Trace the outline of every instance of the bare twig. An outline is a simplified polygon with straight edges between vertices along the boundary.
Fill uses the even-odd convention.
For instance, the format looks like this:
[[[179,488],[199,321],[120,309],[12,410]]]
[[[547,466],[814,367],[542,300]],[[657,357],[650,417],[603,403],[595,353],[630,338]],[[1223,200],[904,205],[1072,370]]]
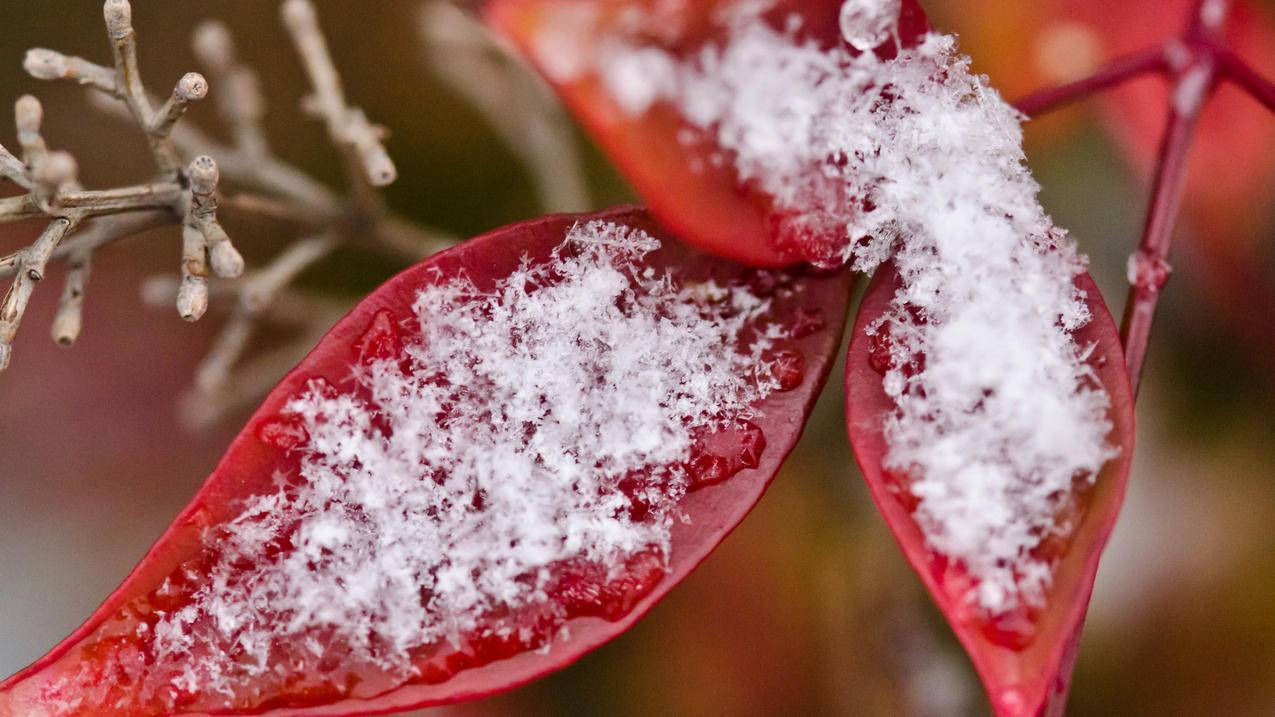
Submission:
[[[105,216],[86,221],[81,229],[60,243],[54,251],[51,260],[68,260],[75,252],[83,250],[91,252],[110,242],[154,228],[173,223],[170,215],[167,211],[152,210]],[[0,278],[13,276],[24,250],[0,257]]]
[[[1080,80],[1055,87],[1050,87],[1033,93],[1014,102],[1015,107],[1024,114],[1031,117],[1047,112],[1149,73],[1161,72],[1168,68],[1164,48],[1156,47],[1116,59],[1093,75]]]
[[[235,148],[251,157],[265,157],[269,152],[266,136],[261,124],[266,109],[256,72],[237,61],[233,38],[228,28],[219,21],[209,20],[197,27],[192,42],[194,52],[221,88],[216,98],[219,113],[233,132]]]
[[[1220,58],[1222,63],[1221,70],[1223,77],[1234,82],[1248,94],[1263,105],[1269,110],[1275,111],[1275,83],[1261,75],[1246,62],[1230,51],[1225,51]]]
[[[1169,117],[1157,162],[1151,198],[1143,234],[1137,252],[1129,258],[1130,287],[1121,329],[1127,368],[1135,395],[1139,388],[1148,348],[1150,332],[1161,291],[1172,270],[1168,261],[1173,235],[1180,211],[1182,194],[1186,179],[1187,158],[1198,119],[1218,80],[1220,67],[1219,56],[1223,50],[1222,30],[1230,9],[1229,0],[1196,0],[1184,40],[1187,61],[1175,67],[1168,109]]]
[[[114,55],[116,95],[124,100],[137,124],[144,129],[160,172],[176,174],[181,164],[179,152],[167,136],[173,125],[163,117],[156,114],[141,78],[138,64],[136,36],[132,23],[132,10],[128,0],[105,0],[103,12]],[[206,86],[202,77],[192,73],[182,80],[193,77],[185,89],[178,82],[178,91],[188,96],[175,111],[179,115],[185,103],[206,95]]]
[[[213,96],[231,139],[221,143],[183,119],[190,105],[210,92],[203,75],[186,73],[162,104],[148,93],[139,73],[136,36],[128,0],[105,0],[102,8],[114,57],[111,67],[46,49],[29,50],[23,66],[35,78],[75,82],[89,88],[94,107],[138,125],[148,140],[159,174],[153,181],[104,190],[79,188],[72,158],[48,149],[39,133],[38,102],[20,108],[20,157],[0,149],[0,176],[30,190],[25,195],[0,199],[0,222],[45,215],[63,228],[57,241],[48,241],[0,257],[0,277],[14,276],[24,298],[30,294],[26,268],[52,260],[66,261],[69,270],[52,333],[58,343],[72,344],[83,325],[83,296],[94,251],[116,240],[165,223],[181,225],[182,256],[180,276],[145,284],[148,301],[159,295],[189,321],[203,316],[212,300],[234,303],[230,318],[198,370],[183,412],[204,425],[263,393],[348,306],[348,300],[320,301],[288,289],[299,274],[340,246],[366,245],[412,262],[454,242],[454,237],[411,223],[388,212],[377,190],[394,179],[397,172],[383,145],[385,131],[349,102],[309,0],[285,0],[281,16],[311,82],[313,93],[302,102],[302,109],[322,120],[348,171],[349,193],[336,192],[272,153],[262,126],[266,107],[255,72],[236,57],[234,41],[225,25],[211,20],[200,25],[192,38],[195,54],[216,86]],[[484,91],[470,95],[527,163],[548,209],[583,209],[587,204],[569,124],[543,87],[471,22],[453,15],[451,21],[465,23],[467,38],[452,49],[486,80]],[[220,211],[234,211],[283,222],[304,236],[256,271],[237,279],[245,264],[220,224]],[[298,334],[296,339],[254,360],[246,352],[263,325],[280,325]],[[503,104],[497,96],[506,91],[514,96]],[[220,187],[228,182],[234,188],[222,197]],[[447,38],[434,38],[442,52]]]
[[[78,57],[68,56],[55,51],[43,48],[35,48],[28,50],[22,67],[34,78],[45,80],[66,80],[89,86],[102,92],[122,99],[122,95],[117,92],[115,71]]]
[[[77,340],[82,328],[82,312],[85,289],[90,271],[92,255],[91,250],[81,249],[71,255],[67,263],[68,269],[63,291],[51,330],[53,341],[62,346],[70,346]]]
[[[74,158],[64,151],[50,150],[41,130],[44,109],[35,97],[28,95],[17,99],[14,113],[20,159],[0,147],[0,174],[30,191],[25,195],[0,199],[0,223],[44,215],[51,221],[34,244],[0,258],[0,276],[15,276],[4,306],[0,329],[0,370],[9,363],[11,345],[32,292],[52,259],[65,259],[68,265],[66,283],[52,329],[53,339],[64,346],[73,343],[81,332],[84,290],[93,252],[107,242],[159,224],[181,222],[192,230],[200,242],[187,240],[182,272],[194,284],[205,260],[196,254],[211,248],[214,267],[229,275],[242,270],[242,261],[222,231],[215,214],[216,165],[209,158],[183,172],[178,149],[169,137],[189,104],[207,95],[207,86],[201,74],[188,73],[177,83],[170,99],[156,111],[142,82],[138,67],[136,39],[128,0],[104,0],[103,14],[114,55],[114,69],[46,49],[29,50],[23,66],[35,78],[74,81],[126,104],[130,115],[147,137],[160,173],[155,181],[110,189],[84,190],[77,182],[78,167]],[[190,288],[183,302],[183,317],[196,318],[199,313],[198,288]],[[87,229],[79,235],[72,234],[83,220]],[[211,185],[204,181],[211,171]]]
[[[207,94],[209,86],[201,74],[190,71],[178,81],[170,97],[153,117],[147,128],[148,133],[156,138],[163,139],[168,137],[177,121],[185,112],[188,105],[192,102],[203,99]]]
[[[242,356],[255,330],[255,326],[260,314],[272,305],[278,293],[308,267],[331,252],[340,243],[335,236],[323,235],[300,240],[289,247],[265,268],[245,280],[239,290],[239,299],[230,319],[208,354],[196,370],[195,382],[196,390],[208,396],[221,391],[229,379],[234,366]]]
[[[11,359],[12,344],[36,284],[44,278],[47,264],[57,246],[78,221],[78,216],[54,218],[35,242],[21,253],[17,261],[17,271],[14,281],[0,306],[0,369],[6,369]]]
[[[384,130],[371,124],[362,110],[347,104],[339,77],[318,24],[316,12],[310,0],[285,0],[282,6],[282,18],[310,78],[314,93],[305,105],[312,113],[324,120],[333,143],[343,152],[355,196],[371,208],[379,205],[369,188],[387,186],[397,178],[397,171],[382,144]]]
[[[0,145],[0,179],[5,179],[13,182],[26,189],[31,189],[30,181],[27,175],[25,164],[2,145]]]
[[[1137,251],[1129,257],[1128,276],[1130,287],[1121,330],[1127,369],[1135,394],[1139,387],[1149,345],[1149,336],[1161,293],[1171,274],[1169,259],[1171,243],[1180,212],[1189,150],[1199,117],[1218,82],[1229,79],[1269,109],[1275,111],[1275,84],[1263,77],[1228,46],[1224,30],[1232,7],[1231,0],[1194,0],[1183,33],[1160,46],[1119,60],[1088,79],[1033,94],[1017,104],[1026,115],[1043,112],[1147,72],[1157,71],[1169,78],[1171,91],[1167,108],[1168,120],[1158,156],[1144,229]]]

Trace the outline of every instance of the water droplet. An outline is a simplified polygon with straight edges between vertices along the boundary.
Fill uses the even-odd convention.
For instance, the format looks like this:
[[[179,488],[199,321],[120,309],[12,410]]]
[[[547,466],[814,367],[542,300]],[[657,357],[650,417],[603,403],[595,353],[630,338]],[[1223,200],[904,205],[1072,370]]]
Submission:
[[[742,470],[756,468],[766,447],[766,441],[762,428],[749,421],[741,420],[710,434],[699,437],[693,447],[691,460],[685,466],[690,484],[688,489],[693,490],[724,481]]]
[[[1038,631],[1037,616],[1033,610],[1024,606],[1020,606],[1010,611],[990,617],[984,625],[983,633],[992,643],[1014,650],[1022,650],[1032,643]]]
[[[759,465],[761,456],[765,449],[766,445],[764,434],[760,427],[750,421],[742,421],[738,429],[739,435],[739,452],[736,459],[739,466],[733,473],[743,468],[753,469]]]
[[[618,620],[631,611],[638,601],[652,590],[664,574],[664,561],[661,553],[655,548],[649,548],[627,557],[622,571],[617,575],[611,575],[603,564],[579,559],[574,559],[557,564],[553,569],[556,574],[553,583],[547,590],[552,599],[559,604],[568,617],[596,616],[611,620]]]
[[[309,441],[308,433],[298,417],[270,419],[262,424],[257,428],[257,436],[262,442],[284,451],[289,451]]]
[[[901,9],[901,0],[845,0],[841,6],[839,18],[840,30],[845,41],[858,51],[865,52],[874,49],[887,40],[896,29]]]
[[[1140,250],[1129,257],[1127,267],[1127,278],[1130,284],[1140,291],[1150,293],[1157,293],[1166,285],[1173,269],[1167,261],[1147,255]]]
[[[788,337],[795,339],[800,339],[822,330],[826,325],[826,319],[821,309],[816,308],[801,308],[796,310],[788,327]]]
[[[637,603],[650,592],[664,575],[664,561],[660,553],[653,548],[631,555],[626,562],[624,570],[620,576],[603,584],[600,593],[600,615],[606,619],[613,621],[620,619],[630,612]]]
[[[1000,691],[995,697],[997,704],[997,714],[1019,714],[1023,712],[1025,707],[1023,694],[1017,689],[1009,688]]]
[[[783,392],[790,391],[800,386],[805,376],[806,363],[803,355],[799,350],[782,350],[775,353],[769,363],[771,374],[777,383],[777,390]]]
[[[722,456],[697,450],[693,455],[686,468],[690,484],[689,489],[693,490],[705,486],[714,484],[722,481],[729,477],[729,462]]]
[[[366,365],[381,360],[395,359],[401,356],[402,348],[400,329],[391,312],[387,309],[382,309],[376,313],[370,325],[357,342],[357,350],[360,363]]]

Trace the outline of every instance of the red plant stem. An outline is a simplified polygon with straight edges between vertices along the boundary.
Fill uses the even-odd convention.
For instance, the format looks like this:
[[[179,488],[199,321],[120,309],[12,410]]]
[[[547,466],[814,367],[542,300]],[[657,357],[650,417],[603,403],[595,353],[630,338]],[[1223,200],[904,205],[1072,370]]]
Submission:
[[[1262,76],[1243,60],[1228,49],[1220,53],[1218,58],[1220,63],[1219,71],[1221,76],[1234,82],[1243,90],[1270,110],[1275,113],[1275,83]]]
[[[1219,79],[1231,81],[1275,113],[1275,83],[1262,76],[1227,46],[1224,31],[1232,0],[1195,0],[1184,34],[1163,45],[1119,58],[1095,74],[1075,82],[1039,91],[1018,100],[1014,105],[1028,117],[1046,112],[1150,72],[1161,72],[1171,77],[1169,116],[1156,165],[1148,213],[1137,252],[1130,257],[1129,278],[1131,284],[1121,329],[1127,369],[1135,394],[1139,387],[1158,299],[1171,271],[1168,261],[1172,238],[1180,212],[1189,151],[1198,118]]]
[[[1160,293],[1169,275],[1168,255],[1181,204],[1182,189],[1185,183],[1188,152],[1200,107],[1203,103],[1202,98],[1198,103],[1185,107],[1173,107],[1158,156],[1150,203],[1142,237],[1137,253],[1130,260],[1130,288],[1121,327],[1121,337],[1125,352],[1126,365],[1135,396],[1138,390],[1149,341],[1149,336]]]
[[[1129,271],[1130,287],[1121,329],[1127,368],[1135,396],[1139,389],[1148,348],[1150,332],[1161,291],[1170,273],[1168,258],[1173,235],[1180,212],[1188,155],[1196,124],[1221,72],[1221,56],[1227,52],[1223,35],[1224,24],[1230,9],[1230,0],[1196,0],[1183,41],[1188,60],[1172,67],[1174,80],[1171,87],[1168,120],[1157,161],[1151,198],[1143,234],[1137,252],[1131,257]]]
[[[1047,112],[1150,72],[1165,71],[1168,67],[1163,48],[1155,47],[1116,59],[1093,75],[1071,83],[1040,90],[1017,100],[1014,104],[1019,111],[1030,117]]]

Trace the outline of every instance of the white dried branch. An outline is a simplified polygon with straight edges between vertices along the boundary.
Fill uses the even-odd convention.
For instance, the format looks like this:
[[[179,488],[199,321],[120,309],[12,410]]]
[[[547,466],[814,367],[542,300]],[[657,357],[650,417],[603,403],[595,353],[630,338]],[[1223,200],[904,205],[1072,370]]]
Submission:
[[[188,123],[179,123],[170,134],[170,139],[184,156],[208,155],[217,157],[220,172],[225,178],[252,189],[281,197],[297,204],[299,210],[308,214],[319,213],[325,221],[337,221],[341,215],[344,202],[341,196],[302,171],[272,156],[255,156],[218,142]],[[95,94],[88,97],[95,108],[108,115],[123,119],[130,119],[128,112],[116,102]]]
[[[148,299],[176,303],[183,318],[194,321],[207,311],[210,297],[235,301],[230,320],[199,369],[194,397],[205,407],[204,416],[220,416],[263,393],[348,307],[348,301],[323,301],[287,289],[300,273],[341,244],[364,243],[414,261],[454,242],[453,237],[416,226],[388,213],[375,189],[392,181],[397,173],[383,146],[384,130],[368,121],[362,110],[349,106],[311,4],[303,0],[284,2],[283,18],[313,85],[313,95],[303,105],[325,121],[329,135],[346,163],[352,189],[349,197],[334,191],[270,152],[262,124],[266,105],[255,73],[236,59],[233,40],[225,26],[215,22],[201,24],[193,39],[195,54],[219,89],[215,96],[219,114],[231,131],[232,143],[220,143],[181,119],[191,103],[208,94],[208,82],[196,72],[185,75],[162,105],[148,94],[139,72],[131,5],[125,0],[104,0],[103,12],[114,57],[113,68],[43,48],[29,51],[23,66],[35,78],[76,82],[91,88],[93,104],[113,115],[127,117],[144,131],[161,174],[156,182],[103,190],[83,190],[76,183],[72,157],[49,151],[39,134],[39,106],[32,98],[20,111],[21,158],[0,149],[0,176],[31,190],[26,196],[0,199],[0,222],[41,215],[53,216],[60,236],[0,258],[0,276],[13,276],[22,308],[33,284],[27,269],[57,258],[68,262],[67,278],[52,332],[58,343],[72,344],[83,325],[83,298],[93,252],[113,241],[162,224],[181,223],[182,257],[180,277],[145,284]],[[211,282],[211,276],[236,277],[243,272],[243,260],[217,219],[219,206],[284,220],[315,236],[294,243],[260,270],[240,279]],[[301,328],[299,340],[256,359],[243,360],[252,336],[264,322]],[[219,198],[217,186],[223,178],[246,190]],[[82,232],[69,236],[79,220],[86,220]]]
[[[200,233],[203,237],[214,273],[221,278],[235,278],[242,274],[245,261],[232,244],[216,216],[217,204],[216,192],[219,176],[217,163],[210,156],[202,155],[191,161],[188,170],[190,185],[190,201],[184,225]]]
[[[181,282],[176,301],[179,315],[186,321],[196,321],[204,315],[208,306],[208,288],[207,245],[203,234],[193,226],[184,225],[182,229],[182,241]]]
[[[132,23],[131,4],[126,0],[106,0],[103,7],[103,14],[114,57],[116,93],[124,100],[138,125],[142,127],[149,127],[152,121],[153,109],[140,75],[137,55],[136,36]],[[177,168],[175,164],[167,169]]]
[[[72,255],[78,251],[92,252],[98,248],[123,237],[131,236],[149,229],[173,223],[170,215],[167,211],[151,210],[131,213],[105,216],[88,220],[82,228],[63,240],[56,248],[50,260],[69,260]],[[14,274],[25,250],[20,250],[0,258],[0,279]]]
[[[194,52],[221,89],[215,97],[220,115],[232,131],[236,148],[247,156],[264,157],[269,154],[269,147],[262,124],[265,112],[265,102],[256,73],[250,68],[238,62],[232,35],[223,22],[211,20],[200,24],[195,31],[192,43]]]
[[[82,315],[85,290],[91,267],[92,251],[87,249],[80,249],[71,255],[67,262],[67,272],[63,291],[51,330],[53,339],[58,345],[70,347],[78,338],[82,328]]]
[[[458,239],[454,235],[438,230],[426,227],[422,227],[394,216],[385,216],[372,227],[371,238],[378,247],[386,249],[409,261],[418,261],[457,243]]]
[[[12,345],[35,286],[44,278],[47,264],[57,246],[79,220],[76,215],[54,218],[33,244],[20,252],[16,262],[16,276],[0,306],[0,371],[7,367],[11,361]]]
[[[41,126],[43,119],[43,111],[42,106],[38,99],[31,95],[23,95],[15,103],[14,115],[18,141],[23,153],[22,159],[28,167],[42,160],[47,153],[47,147],[41,133]]]
[[[26,165],[0,143],[0,179],[6,179],[26,189],[31,189],[31,184],[27,174]]]
[[[156,112],[139,74],[135,33],[128,0],[104,0],[103,15],[114,54],[114,69],[47,49],[30,49],[23,62],[25,70],[37,79],[73,81],[93,88],[104,96],[124,100],[130,115],[146,135],[161,174],[159,181],[105,190],[83,190],[77,182],[78,164],[69,153],[50,150],[40,131],[44,112],[37,98],[23,95],[15,104],[14,116],[21,159],[0,148],[0,174],[29,190],[25,195],[0,199],[0,223],[47,214],[52,221],[33,245],[0,258],[0,276],[16,276],[5,302],[0,334],[4,357],[0,370],[8,364],[12,342],[29,298],[50,259],[59,258],[68,260],[67,280],[51,332],[58,343],[70,345],[80,334],[84,288],[93,251],[105,243],[164,222],[183,222],[196,236],[184,236],[183,276],[188,280],[182,303],[183,316],[193,319],[201,313],[198,284],[206,272],[208,250],[212,252],[213,266],[229,276],[242,271],[242,261],[216,219],[216,165],[209,160],[200,165],[204,176],[182,177],[177,147],[168,137],[191,102],[207,96],[207,83],[199,73],[188,73],[178,81],[169,99]],[[85,233],[62,243],[82,220],[118,214],[131,216],[90,222]]]
[[[588,210],[590,202],[572,124],[561,105],[541,78],[529,69],[516,53],[471,15],[450,2],[434,0],[423,4],[419,24],[424,42],[426,63],[437,77],[479,110],[528,172],[542,206],[547,211],[577,212]]]
[[[285,0],[281,15],[314,88],[312,100],[304,105],[325,121],[331,140],[345,154],[355,194],[366,202],[372,202],[368,187],[382,187],[394,182],[397,172],[382,143],[385,130],[370,123],[362,110],[348,105],[334,64],[319,26],[315,10],[310,0]]]
[[[255,331],[259,315],[273,303],[279,292],[307,268],[330,253],[340,242],[335,236],[323,235],[301,240],[291,245],[264,268],[245,280],[239,288],[239,300],[229,320],[208,354],[196,370],[195,386],[201,393],[210,394],[220,391],[229,379],[233,368],[243,355]]]
[[[64,182],[74,181],[75,169],[73,163],[69,169],[63,157],[53,163],[59,166],[50,166],[50,153],[41,132],[43,109],[38,99],[31,95],[23,95],[14,104],[14,114],[18,143],[22,151],[22,162],[26,168],[26,175],[37,205],[45,208]]]
[[[23,64],[24,69],[34,78],[45,80],[66,80],[89,86],[108,95],[123,99],[116,86],[116,74],[114,69],[105,67],[79,57],[69,56],[46,48],[32,48],[26,54]]]
[[[242,363],[223,381],[218,391],[206,392],[194,387],[187,391],[179,403],[179,418],[188,429],[196,431],[205,430],[220,423],[232,414],[252,408],[314,345],[326,332],[326,328],[337,321],[350,307],[346,304],[336,304],[322,309],[305,302],[304,311],[310,320],[302,332],[286,344],[261,353]],[[291,304],[284,295],[277,298],[279,304]]]
[[[147,129],[152,136],[160,138],[167,138],[178,120],[185,112],[190,103],[204,98],[208,92],[208,85],[203,76],[195,72],[189,72],[182,77],[175,86],[170,97],[153,117],[151,122]]]

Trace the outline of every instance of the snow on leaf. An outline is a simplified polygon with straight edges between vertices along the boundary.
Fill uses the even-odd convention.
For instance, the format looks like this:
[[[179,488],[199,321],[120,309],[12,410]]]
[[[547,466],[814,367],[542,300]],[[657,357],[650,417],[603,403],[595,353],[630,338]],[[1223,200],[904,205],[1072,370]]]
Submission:
[[[767,247],[781,255],[872,272],[889,259],[890,297],[861,329],[875,337],[881,374],[852,373],[851,378],[879,385],[891,401],[849,428],[883,435],[884,449],[861,459],[866,471],[890,471],[908,494],[907,520],[918,526],[927,551],[958,567],[965,580],[948,582],[940,599],[956,625],[968,614],[1026,645],[1037,634],[1034,618],[1015,625],[1016,618],[1053,607],[1058,565],[1046,548],[1068,543],[1083,520],[1082,498],[1107,464],[1120,482],[1128,459],[1127,384],[1097,380],[1092,344],[1076,339],[1096,317],[1109,320],[1096,290],[1075,284],[1087,265],[1071,238],[1045,215],[1023,156],[1020,116],[971,69],[950,35],[909,33],[911,4],[884,0],[848,0],[837,7],[792,8],[783,3],[689,3],[709,10],[711,32],[655,31],[663,5],[599,3],[584,40],[555,22],[569,2],[504,0],[488,11],[493,23],[524,42],[535,60],[537,47],[574,56],[576,77],[555,77],[566,97],[611,98],[611,104],[580,111],[624,160],[629,147],[608,137],[618,129],[664,127],[666,142],[679,144],[705,187],[728,175],[738,194],[763,197]],[[668,223],[713,249],[740,256],[742,251],[695,233],[694,207],[681,211],[647,183],[640,160],[629,173]],[[1103,332],[1102,360],[1121,365],[1119,345]],[[1088,591],[1059,601],[1063,612],[1087,601]],[[841,31],[836,41],[809,28],[828,28],[830,19]],[[1072,634],[1062,629],[1049,637],[1066,643]],[[670,114],[681,129],[666,133]]]
[[[933,478],[890,468],[891,440],[901,410],[883,375],[902,368],[904,375],[919,368],[923,357],[898,350],[881,320],[897,311],[900,276],[890,263],[876,273],[859,309],[846,362],[847,424],[855,455],[876,502],[914,568],[943,611],[985,682],[995,712],[1001,716],[1061,714],[1099,558],[1121,506],[1133,448],[1133,402],[1116,327],[1087,273],[1076,277],[1074,284],[1093,317],[1071,337],[1083,350],[1082,364],[1090,379],[1081,391],[1103,387],[1110,401],[1105,416],[1112,428],[1106,438],[1121,451],[1096,474],[1077,474],[1066,488],[1051,496],[1041,496],[1042,471],[1022,474],[1017,493],[999,499],[988,479],[1003,475],[996,471],[961,476],[969,481],[944,486]],[[1001,530],[986,518],[998,501],[1020,510],[1025,496],[1035,496],[1041,506],[1053,506],[1053,515],[1025,511],[1012,522],[1021,525],[1028,516],[1042,526],[1040,535],[1027,535],[1015,562],[1028,566],[1008,575],[1005,584],[1022,585],[1026,576],[1038,575],[1048,580],[1040,603],[1020,602],[1016,607],[992,614],[969,596],[982,585],[970,567],[935,549],[921,507],[936,491],[944,501],[962,502],[970,492],[984,491],[972,502],[984,511],[969,518],[972,531]],[[989,356],[1005,350],[1013,337],[998,336],[983,351]],[[921,432],[947,445],[937,426],[923,426]],[[992,533],[987,540],[1004,544],[1008,537]],[[986,451],[970,450],[972,457],[986,457]],[[986,409],[985,403],[974,407],[976,413]]]
[[[645,2],[629,0],[490,0],[482,5],[487,21],[512,40],[545,75],[642,194],[654,215],[680,238],[712,252],[758,266],[778,266],[805,260],[835,262],[847,244],[838,216],[854,209],[836,184],[817,180],[831,157],[809,158],[820,147],[802,144],[812,134],[811,114],[826,97],[806,94],[812,83],[789,87],[776,84],[774,73],[751,78],[732,75],[742,57],[728,57],[732,47],[746,49],[734,34],[776,35],[798,51],[783,51],[810,80],[836,73],[841,59],[859,54],[843,39],[843,29],[882,36],[884,42],[870,54],[882,58],[893,56],[899,43],[910,47],[924,32],[925,18],[914,0],[893,0],[885,13],[869,2],[842,16],[838,0],[706,1]],[[746,156],[750,147],[771,153],[772,171],[764,172]]]
[[[0,715],[264,711],[323,707],[332,714],[443,703],[508,688],[563,665],[622,631],[695,566],[752,506],[793,444],[827,370],[848,293],[845,274],[759,271],[698,255],[670,243],[640,211],[620,210],[591,217],[552,217],[483,236],[399,275],[354,310],[268,398],[201,492],[119,591],[76,633],[37,664],[0,686]]]
[[[687,123],[719,148],[741,183],[761,188],[784,215],[780,232],[799,237],[810,260],[870,271],[891,257],[903,279],[892,311],[880,320],[898,356],[884,383],[901,408],[890,420],[888,467],[915,474],[921,521],[935,549],[965,563],[980,581],[971,598],[992,614],[1043,601],[1049,577],[1024,557],[1053,522],[1055,493],[1069,491],[1075,474],[1094,475],[1116,451],[1106,442],[1108,398],[1101,387],[1088,387],[1090,376],[1071,334],[1091,317],[1072,279],[1086,267],[1073,242],[1041,209],[1021,148],[1020,116],[970,70],[951,36],[930,34],[888,58],[799,36],[805,17],[790,13],[780,30],[760,14],[769,4],[725,3],[715,9],[726,34],[687,58],[622,37],[597,40],[589,66],[625,110],[642,113],[657,100],[674,105]],[[902,4],[894,0],[847,0],[837,17],[844,32],[887,36],[896,31]],[[922,355],[924,368],[910,369]]]

